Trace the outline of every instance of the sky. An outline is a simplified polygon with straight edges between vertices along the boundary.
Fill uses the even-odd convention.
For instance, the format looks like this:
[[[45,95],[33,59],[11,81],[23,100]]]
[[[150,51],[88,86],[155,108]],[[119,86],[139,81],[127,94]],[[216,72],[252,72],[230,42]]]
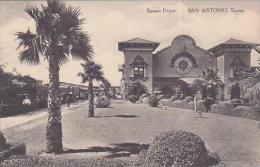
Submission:
[[[123,63],[123,53],[118,50],[118,42],[124,41],[138,37],[161,43],[155,52],[170,45],[172,40],[177,36],[181,34],[185,34],[191,36],[201,48],[208,49],[231,38],[257,43],[260,43],[260,0],[240,1],[242,0],[230,1],[212,1],[204,0],[188,1],[184,0],[180,1],[111,1],[82,1],[65,1],[65,3],[80,8],[82,17],[86,18],[86,24],[82,26],[84,31],[88,32],[95,54],[94,60],[98,63],[102,65],[106,78],[114,85],[120,85],[121,74],[118,70],[118,65]],[[36,5],[45,4],[45,1],[0,1],[0,61],[6,65],[5,70],[10,72],[15,68],[23,75],[29,75],[48,83],[48,68],[47,63],[43,60],[41,64],[37,66],[29,66],[18,61],[19,50],[17,50],[18,43],[15,39],[15,32],[21,31],[26,32],[29,26],[31,31],[35,31],[35,23],[24,11],[25,4]],[[60,72],[60,81],[80,84],[81,80],[76,74],[82,71],[81,61],[72,61],[62,66]],[[256,65],[260,55],[252,51],[251,65]],[[213,8],[216,10],[228,10],[228,12],[203,12],[203,9],[208,9]],[[161,12],[153,13],[148,12],[148,10],[161,10]],[[173,11],[171,13],[167,12],[162,12],[163,8]],[[231,12],[230,7],[240,11],[241,12]],[[196,8],[200,11],[198,12],[187,12]]]

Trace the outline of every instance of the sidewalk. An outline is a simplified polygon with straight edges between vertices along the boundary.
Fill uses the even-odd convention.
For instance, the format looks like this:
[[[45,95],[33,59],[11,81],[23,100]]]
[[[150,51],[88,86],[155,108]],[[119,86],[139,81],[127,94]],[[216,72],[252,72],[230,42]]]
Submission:
[[[19,115],[2,118],[0,118],[0,129],[1,131],[10,128],[27,123],[34,120],[42,118],[47,117],[48,109],[46,108],[30,112],[25,114],[21,114]],[[71,107],[68,108],[65,104],[61,106],[61,110],[62,112],[67,111],[72,109],[76,106],[81,105],[85,103],[87,102],[85,102],[83,103],[73,103],[72,102]]]

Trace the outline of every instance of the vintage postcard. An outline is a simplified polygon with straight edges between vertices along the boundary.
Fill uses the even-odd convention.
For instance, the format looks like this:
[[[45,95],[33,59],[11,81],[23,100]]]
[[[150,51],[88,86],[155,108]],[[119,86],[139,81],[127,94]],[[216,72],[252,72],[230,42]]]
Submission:
[[[153,167],[260,167],[260,4],[260,0],[193,0],[142,0],[138,1],[122,0],[101,1],[87,0],[44,0],[40,1],[28,0],[0,0],[0,166],[7,167]]]

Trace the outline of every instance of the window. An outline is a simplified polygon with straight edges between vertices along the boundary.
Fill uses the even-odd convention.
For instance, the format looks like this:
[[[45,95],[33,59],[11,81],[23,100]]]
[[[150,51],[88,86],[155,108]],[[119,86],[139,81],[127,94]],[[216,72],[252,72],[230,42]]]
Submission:
[[[144,67],[134,67],[134,77],[144,77]]]
[[[142,78],[146,77],[146,71],[147,65],[144,61],[142,57],[138,55],[134,60],[135,61],[131,64],[133,72],[132,70],[132,77],[137,78]]]

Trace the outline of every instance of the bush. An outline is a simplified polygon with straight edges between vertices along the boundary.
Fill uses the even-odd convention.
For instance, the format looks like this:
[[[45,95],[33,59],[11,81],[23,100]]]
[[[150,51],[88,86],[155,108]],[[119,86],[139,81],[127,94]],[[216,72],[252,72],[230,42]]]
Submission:
[[[142,94],[139,99],[138,101],[139,103],[143,103],[143,99],[144,99],[150,95],[147,94]]]
[[[168,97],[164,95],[159,95],[158,97],[158,101],[162,100],[163,99],[168,99]]]
[[[241,104],[242,103],[240,99],[232,99],[231,102],[233,104]]]
[[[4,149],[8,148],[8,146],[6,142],[6,140],[2,132],[0,130],[0,151],[4,150]]]
[[[217,104],[213,104],[211,107],[211,108],[210,112],[222,114],[230,115],[231,112],[233,108],[233,105],[229,103],[215,103]]]
[[[221,161],[221,159],[218,153],[214,151],[212,152],[210,152],[208,153],[207,166],[210,166],[219,164]]]
[[[158,106],[169,106],[172,101],[170,100],[172,99],[161,99],[160,101],[159,99]]]
[[[98,108],[107,108],[110,104],[110,100],[105,96],[100,96],[102,97],[97,97],[95,102],[95,106]]]
[[[135,103],[137,102],[139,98],[135,95],[130,95],[128,98],[130,102]]]
[[[191,101],[193,101],[193,97],[189,96],[187,96],[187,98],[186,96],[184,100],[188,103]]]
[[[13,155],[25,155],[26,153],[26,145],[23,143],[15,143],[17,144],[8,145],[8,148],[5,149],[0,152],[0,161],[2,161],[8,158]]]
[[[256,120],[259,120],[260,118],[260,112],[259,112],[257,107],[242,106],[238,106],[232,109],[232,116],[235,116],[245,118]]]
[[[157,167],[161,166],[166,167],[204,167],[207,163],[207,158],[208,158],[207,154],[208,152],[203,141],[202,141],[200,137],[190,132],[178,131],[172,131],[168,132],[165,132],[155,137],[154,141],[150,146],[147,152],[145,157],[141,160],[142,162],[141,167]]]
[[[147,104],[148,104],[149,98],[150,97],[146,97],[142,99],[142,103]]]
[[[148,100],[148,105],[152,107],[157,107],[158,105],[159,100],[158,99],[155,95],[151,95]]]

